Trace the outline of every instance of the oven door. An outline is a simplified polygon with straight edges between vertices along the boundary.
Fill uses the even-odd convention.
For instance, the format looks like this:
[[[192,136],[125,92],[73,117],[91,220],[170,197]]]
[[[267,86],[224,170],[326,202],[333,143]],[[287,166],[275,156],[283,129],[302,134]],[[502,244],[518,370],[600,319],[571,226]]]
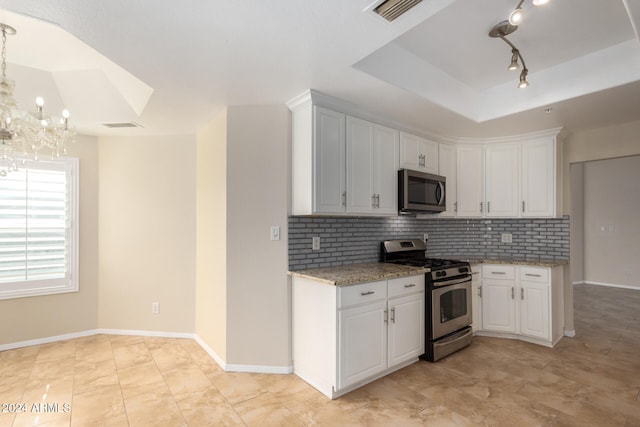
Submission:
[[[471,279],[469,276],[468,280],[447,286],[436,287],[432,289],[432,338],[434,340],[456,331],[472,323],[471,300]]]

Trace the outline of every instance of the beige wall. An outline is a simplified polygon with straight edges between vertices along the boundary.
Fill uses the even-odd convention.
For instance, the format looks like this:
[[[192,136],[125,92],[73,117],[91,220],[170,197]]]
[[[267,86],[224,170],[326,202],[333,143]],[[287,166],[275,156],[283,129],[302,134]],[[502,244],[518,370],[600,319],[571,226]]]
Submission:
[[[227,357],[227,198],[227,113],[226,109],[198,134],[197,141],[196,232],[196,284],[195,333],[226,363]]]
[[[79,264],[80,273],[79,292],[4,300],[0,300],[0,345],[49,337],[96,329],[98,316],[98,158],[98,138],[79,135],[76,144],[69,148],[69,156],[80,158],[80,186],[79,213],[80,217]]]
[[[640,288],[640,226],[638,222],[640,207],[640,156],[632,156],[622,158],[585,162],[584,170],[584,282],[628,286]]]
[[[100,269],[99,305],[98,328],[190,333],[194,331],[195,281],[195,151],[196,145],[195,136],[161,136],[157,137],[104,137],[100,139],[99,158],[99,197],[100,209],[99,232]],[[151,314],[151,302],[160,302],[160,314]]]
[[[636,121],[618,125],[584,131],[571,134],[565,141],[564,150],[565,202],[566,212],[570,213],[572,222],[571,235],[571,256],[572,282],[593,280],[586,276],[587,265],[593,261],[586,259],[588,247],[597,243],[594,239],[587,239],[585,232],[585,222],[588,209],[585,204],[591,190],[584,186],[587,172],[586,167],[590,161],[621,158],[640,154],[640,121]],[[607,252],[607,263],[614,261],[617,253]]]
[[[229,167],[227,173],[227,254],[228,337],[227,346],[228,364],[257,365],[280,367],[290,366],[290,292],[288,284],[287,231],[287,212],[290,196],[289,110],[284,105],[272,106],[228,107],[227,150],[227,160]],[[280,241],[270,241],[270,226],[280,226]]]

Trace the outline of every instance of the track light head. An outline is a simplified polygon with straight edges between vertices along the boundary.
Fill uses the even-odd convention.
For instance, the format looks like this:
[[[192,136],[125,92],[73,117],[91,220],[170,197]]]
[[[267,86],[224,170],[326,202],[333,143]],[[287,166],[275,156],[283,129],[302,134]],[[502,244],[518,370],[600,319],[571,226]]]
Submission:
[[[534,0],[532,1],[533,5],[538,6],[544,5],[548,3],[549,3],[550,0]]]
[[[527,80],[526,79],[528,73],[528,69],[527,68],[523,68],[523,69],[521,72],[519,81],[518,88],[523,89],[521,88],[526,88],[529,84]]]
[[[518,26],[523,20],[524,18],[524,10],[521,8],[515,8],[510,14],[508,20],[510,24],[514,26]]]
[[[519,53],[517,49],[512,49],[512,56],[510,65],[508,67],[509,70],[516,70],[519,68],[518,59],[518,53]]]

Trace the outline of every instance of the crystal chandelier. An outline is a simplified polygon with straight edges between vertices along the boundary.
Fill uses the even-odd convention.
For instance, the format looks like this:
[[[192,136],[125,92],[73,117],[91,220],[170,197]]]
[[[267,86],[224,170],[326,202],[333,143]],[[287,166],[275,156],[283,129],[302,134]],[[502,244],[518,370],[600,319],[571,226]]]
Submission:
[[[0,79],[0,177],[6,176],[9,172],[18,170],[19,163],[29,158],[36,160],[41,150],[49,151],[53,158],[66,154],[66,146],[75,141],[75,130],[69,126],[69,110],[63,110],[61,118],[56,118],[45,114],[43,110],[44,100],[40,97],[36,97],[36,111],[19,112],[13,93],[15,83],[6,77],[6,43],[7,35],[16,35],[16,29],[0,22],[0,29],[2,33],[2,75]]]

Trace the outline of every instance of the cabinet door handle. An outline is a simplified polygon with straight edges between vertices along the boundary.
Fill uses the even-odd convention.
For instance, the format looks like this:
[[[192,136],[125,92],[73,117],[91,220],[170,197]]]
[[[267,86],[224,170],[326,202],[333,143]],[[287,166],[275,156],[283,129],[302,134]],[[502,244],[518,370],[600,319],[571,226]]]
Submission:
[[[346,191],[342,193],[342,206],[346,206]]]
[[[371,199],[371,205],[374,209],[376,206],[376,195],[374,194],[372,194]]]
[[[454,202],[454,212],[457,212],[458,208],[458,202],[456,202],[458,201]]]
[[[534,277],[543,277],[539,274],[525,273],[525,276]]]
[[[409,288],[414,287],[417,285],[412,283],[410,284],[404,285],[405,288]]]
[[[361,291],[361,296],[365,296],[375,294],[375,291],[363,291],[362,293]]]
[[[525,289],[521,288],[521,300],[524,300],[524,290]]]
[[[391,310],[391,319],[392,323],[395,323],[395,307],[392,307]]]
[[[515,294],[514,287],[511,287],[511,295],[512,299],[515,299]]]
[[[480,213],[484,212],[483,211],[483,202],[480,202]]]
[[[490,201],[488,201],[487,204],[487,213],[490,213]]]
[[[497,271],[492,271],[491,274],[496,275],[505,275],[506,273],[507,272]]]
[[[478,295],[481,299],[482,297],[482,286],[479,286],[478,289]]]
[[[388,323],[388,310],[384,310],[384,323]]]
[[[525,210],[525,202],[523,199],[522,204],[522,211],[524,214]]]
[[[380,194],[377,194],[376,197],[376,207],[379,208],[380,208]]]

